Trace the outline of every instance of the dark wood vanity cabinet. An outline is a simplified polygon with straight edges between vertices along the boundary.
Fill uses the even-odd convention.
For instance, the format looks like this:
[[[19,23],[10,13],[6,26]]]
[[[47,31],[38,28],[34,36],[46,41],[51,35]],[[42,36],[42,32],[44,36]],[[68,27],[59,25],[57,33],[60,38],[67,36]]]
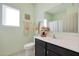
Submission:
[[[79,53],[76,52],[62,47],[56,45],[46,42],[43,41],[36,38],[35,41],[35,56],[79,56]]]
[[[58,56],[58,54],[49,50],[47,50],[47,56]]]
[[[35,55],[38,56],[45,56],[46,54],[46,45],[45,47],[46,43],[40,40],[36,39],[35,42]]]
[[[45,56],[45,48],[39,45],[35,45],[35,55],[38,56]]]
[[[47,43],[47,49],[51,50],[51,53],[53,51],[55,53],[59,56],[79,56],[79,53],[76,52],[62,47],[58,46],[53,44]]]

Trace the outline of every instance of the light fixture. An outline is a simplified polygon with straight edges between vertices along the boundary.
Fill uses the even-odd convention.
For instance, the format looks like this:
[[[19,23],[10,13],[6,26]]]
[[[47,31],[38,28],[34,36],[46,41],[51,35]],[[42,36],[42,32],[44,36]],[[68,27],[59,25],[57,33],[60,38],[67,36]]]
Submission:
[[[47,19],[44,19],[44,27],[47,27]]]

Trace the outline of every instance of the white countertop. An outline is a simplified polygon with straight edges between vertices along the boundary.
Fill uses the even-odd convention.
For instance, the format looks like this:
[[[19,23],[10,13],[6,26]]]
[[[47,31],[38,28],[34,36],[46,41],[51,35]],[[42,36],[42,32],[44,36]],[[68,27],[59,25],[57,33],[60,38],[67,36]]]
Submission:
[[[46,42],[50,42],[49,43],[53,44],[66,48],[74,51],[79,52],[79,34],[75,33],[55,33],[56,39],[53,38],[53,35],[50,35],[46,37],[42,37],[38,35],[38,36],[33,37],[36,38],[37,38]]]

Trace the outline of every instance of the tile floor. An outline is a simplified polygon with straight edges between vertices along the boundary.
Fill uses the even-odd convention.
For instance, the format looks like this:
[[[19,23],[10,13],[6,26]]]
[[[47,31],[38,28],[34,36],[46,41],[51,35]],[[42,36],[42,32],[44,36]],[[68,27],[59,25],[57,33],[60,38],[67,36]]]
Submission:
[[[13,56],[35,56],[35,47],[29,47],[31,48],[27,48],[23,51],[21,51],[17,53],[12,55]]]

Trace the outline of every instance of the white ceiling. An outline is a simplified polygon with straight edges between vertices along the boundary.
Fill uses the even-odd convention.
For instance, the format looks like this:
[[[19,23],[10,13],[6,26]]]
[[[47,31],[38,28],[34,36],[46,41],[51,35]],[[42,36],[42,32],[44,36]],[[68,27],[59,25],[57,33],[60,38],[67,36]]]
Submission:
[[[58,5],[53,8],[50,9],[46,12],[53,14],[60,13],[66,11],[68,7],[69,9],[69,7],[73,5],[70,3],[63,3],[59,5]]]

